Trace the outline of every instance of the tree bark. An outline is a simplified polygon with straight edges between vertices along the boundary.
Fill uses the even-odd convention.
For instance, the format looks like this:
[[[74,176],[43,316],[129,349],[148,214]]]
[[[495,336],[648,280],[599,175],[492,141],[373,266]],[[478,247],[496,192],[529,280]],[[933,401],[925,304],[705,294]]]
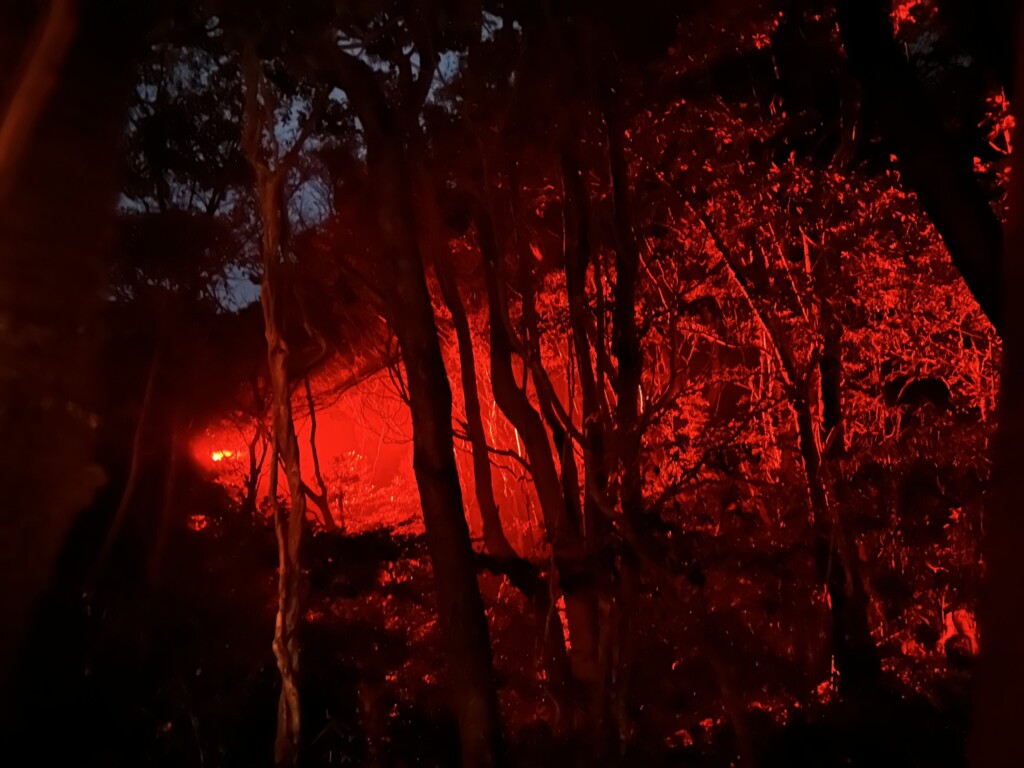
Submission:
[[[507,308],[498,273],[500,258],[492,223],[487,213],[481,209],[477,214],[477,231],[484,258],[490,317],[491,380],[496,403],[517,431],[525,447],[529,464],[565,602],[570,638],[569,655],[576,696],[586,702],[593,701],[593,689],[599,684],[598,653],[599,616],[583,537],[577,521],[571,519],[544,423],[523,389],[517,384],[512,366],[512,343],[507,330]]]
[[[630,208],[630,181],[623,140],[625,129],[613,89],[606,87],[604,97],[604,112],[614,215],[616,249],[612,347],[618,366],[615,387],[617,396],[616,413],[616,452],[622,475],[621,501],[624,514],[639,516],[643,511],[642,476],[639,463],[641,436],[639,420],[639,400],[643,363],[636,320],[636,299],[639,270],[639,249],[633,226]]]
[[[1009,703],[1017,700],[1024,688],[1024,663],[1020,654],[1024,644],[1024,585],[1020,562],[1024,546],[1024,485],[1019,474],[1024,461],[1024,339],[1024,305],[1019,298],[1024,282],[1024,155],[1014,155],[1010,187],[1010,216],[1007,223],[1003,281],[1007,317],[1003,335],[1003,358],[993,489],[984,519],[983,558],[986,568],[980,607],[980,656],[975,688],[971,758],[972,768],[1010,768],[1024,764],[1024,744],[1021,740],[1019,710]],[[1012,103],[1018,127],[1024,125],[1024,14],[1020,14],[1016,32],[1016,89]]]
[[[253,435],[248,444],[248,457],[249,467],[245,482],[245,493],[241,507],[243,514],[250,516],[254,516],[257,509],[257,502],[259,481],[268,451],[268,442],[262,438],[263,434],[263,425],[257,425],[254,429]],[[259,455],[257,458],[257,447],[259,447]]]
[[[446,646],[454,707],[459,727],[464,768],[485,768],[503,763],[500,719],[491,657],[489,631],[477,582],[472,547],[465,516],[454,451],[452,424],[452,396],[438,338],[436,324],[418,243],[413,229],[415,216],[407,185],[410,176],[399,140],[384,135],[369,145],[368,161],[375,188],[376,202],[394,281],[390,295],[392,320],[404,363],[413,424],[414,470],[418,486],[437,591],[439,622]]]
[[[31,63],[19,69],[14,61],[29,35],[19,22],[24,7],[9,4],[0,10],[0,59],[4,64],[0,90],[3,145],[0,149],[0,431],[6,438],[0,452],[0,480],[5,493],[0,550],[0,610],[6,629],[0,636],[0,722],[8,723],[7,676],[21,647],[34,605],[52,576],[52,568],[76,514],[88,505],[104,479],[94,454],[96,421],[93,413],[101,338],[97,324],[105,282],[107,249],[111,243],[120,164],[119,146],[137,42],[145,37],[137,3],[82,4],[81,8],[65,2],[54,5],[54,12],[71,12],[78,33],[44,55],[44,70],[54,80],[40,87],[22,88],[31,78]]]
[[[897,156],[905,178],[935,226],[968,287],[995,328],[1001,333],[1003,306],[1000,277],[1003,242],[1001,225],[974,176],[972,156],[944,128],[940,117],[893,38],[888,0],[836,0],[839,27],[851,66],[863,84],[867,100],[877,112],[883,136]]]
[[[315,492],[307,487],[304,490],[319,510],[325,531],[330,534],[336,533],[338,529],[330,506],[328,490],[322,475],[316,441],[316,435],[317,425],[315,404],[308,376],[303,378],[306,399],[310,417],[310,434],[309,439],[315,479],[319,490]]]
[[[601,405],[598,383],[591,355],[591,344],[587,330],[588,299],[586,293],[586,275],[592,257],[590,239],[589,193],[583,180],[583,172],[576,147],[568,140],[561,153],[564,217],[564,260],[571,332],[579,378],[583,410],[582,423],[584,460],[585,484],[584,516],[587,533],[587,547],[592,553],[604,547],[610,531],[610,522],[597,509],[592,490],[604,492],[609,481],[605,441],[606,418]]]
[[[473,551],[465,515],[454,451],[451,392],[437,334],[437,328],[415,227],[416,218],[409,188],[411,177],[409,162],[411,135],[437,63],[422,60],[419,81],[396,96],[403,103],[393,106],[376,73],[361,59],[338,50],[333,40],[329,44],[330,70],[346,93],[363,124],[367,148],[367,165],[388,266],[394,278],[385,296],[404,365],[413,426],[414,472],[417,480],[438,599],[438,617],[450,674],[452,702],[459,728],[464,768],[485,768],[504,763],[500,718],[491,656],[489,630],[477,581]]]
[[[282,681],[275,744],[275,761],[278,766],[297,765],[301,733],[301,720],[298,689],[299,657],[300,582],[301,578],[300,545],[306,509],[297,439],[294,427],[287,369],[289,350],[280,327],[275,280],[281,256],[276,217],[281,215],[278,197],[279,189],[275,181],[264,179],[261,184],[261,211],[263,219],[264,279],[261,285],[261,300],[263,308],[272,394],[272,409],[274,440],[274,460],[271,465],[274,516],[279,558],[278,606],[273,647]],[[283,460],[290,500],[286,523],[282,518],[276,496],[278,457]]]
[[[300,547],[306,511],[306,498],[301,473],[299,448],[294,425],[288,369],[290,350],[283,331],[285,303],[279,293],[287,225],[283,186],[285,168],[269,166],[262,144],[265,130],[274,131],[274,125],[267,127],[269,97],[254,49],[250,48],[243,53],[243,70],[245,77],[246,123],[244,127],[243,146],[256,177],[256,193],[262,230],[261,249],[263,272],[260,295],[263,314],[270,384],[273,439],[270,492],[278,546],[278,603],[273,648],[282,683],[279,700],[275,746],[275,763],[279,766],[298,765],[301,736],[301,718],[298,685],[300,659],[299,626],[301,615],[300,594],[301,580]],[[289,493],[287,520],[283,519],[276,495],[279,458],[283,462]]]
[[[438,263],[435,268],[444,301],[451,315],[457,338],[467,429],[470,441],[474,474],[475,493],[482,518],[485,550],[497,559],[510,559],[518,557],[505,535],[497,504],[494,497],[491,464],[485,431],[481,415],[472,338],[466,310],[456,285],[444,264]]]
[[[811,509],[818,567],[828,593],[832,620],[832,642],[835,666],[839,676],[840,691],[845,695],[854,695],[871,690],[879,683],[881,675],[880,659],[870,631],[867,593],[858,568],[849,534],[838,513],[831,505],[821,473],[820,435],[810,405],[811,399],[819,396],[820,378],[815,376],[799,385],[803,391],[791,399],[798,426],[800,452],[803,460]]]

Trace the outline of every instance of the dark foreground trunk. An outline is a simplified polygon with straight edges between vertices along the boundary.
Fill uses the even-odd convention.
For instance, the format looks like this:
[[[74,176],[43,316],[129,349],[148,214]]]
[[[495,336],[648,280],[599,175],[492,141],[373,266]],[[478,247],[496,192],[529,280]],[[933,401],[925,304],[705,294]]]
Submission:
[[[974,176],[972,154],[944,129],[942,120],[893,36],[888,2],[881,0],[841,0],[835,4],[845,49],[853,69],[863,84],[866,98],[878,115],[883,137],[897,156],[905,178],[917,194],[926,212],[943,239],[954,263],[981,307],[997,330],[1002,331],[1003,300],[1000,290],[1000,264],[1002,256],[1002,233],[1000,223]]]
[[[986,510],[983,555],[987,571],[980,612],[981,654],[973,719],[972,768],[1008,768],[1024,764],[1024,744],[1020,737],[1020,711],[1015,704],[1024,689],[1024,584],[1020,562],[1024,546],[1024,487],[1019,474],[1024,458],[1024,308],[1017,295],[1024,286],[1024,166],[1019,156],[1014,157],[1010,196],[1011,215],[1007,223],[1004,274],[1006,321],[1004,327],[1003,365],[1000,397],[999,430],[996,442],[994,493]],[[1017,30],[1017,76],[1013,104],[1018,127],[1024,118],[1024,14]]]
[[[509,559],[517,557],[504,532],[494,495],[490,457],[481,414],[471,333],[465,307],[459,294],[458,287],[447,272],[445,265],[438,265],[437,274],[445,303],[451,315],[457,338],[465,405],[466,424],[471,447],[476,495],[482,519],[485,549],[491,555],[500,559]]]
[[[77,513],[89,503],[103,476],[94,459],[95,418],[90,403],[94,394],[99,349],[95,321],[105,280],[105,255],[112,235],[120,156],[118,150],[135,46],[142,26],[137,12],[122,2],[83,4],[53,3],[53,12],[70,13],[71,37],[50,51],[47,73],[55,78],[53,88],[19,90],[29,72],[36,42],[21,23],[24,8],[9,3],[0,13],[0,295],[0,431],[5,437],[0,454],[0,482],[5,491],[0,539],[0,611],[5,629],[0,635],[0,722],[8,723],[7,676],[38,596],[50,579],[56,556]]]
[[[437,335],[437,329],[419,247],[412,226],[414,216],[405,181],[410,177],[403,166],[402,151],[392,142],[370,148],[370,173],[376,181],[377,204],[395,281],[390,296],[393,323],[405,369],[413,426],[414,469],[419,491],[436,586],[439,622],[447,656],[452,700],[459,727],[463,767],[483,768],[500,764],[502,755],[499,712],[490,649],[489,631],[479,590],[469,530],[466,522],[454,451],[451,391]]]

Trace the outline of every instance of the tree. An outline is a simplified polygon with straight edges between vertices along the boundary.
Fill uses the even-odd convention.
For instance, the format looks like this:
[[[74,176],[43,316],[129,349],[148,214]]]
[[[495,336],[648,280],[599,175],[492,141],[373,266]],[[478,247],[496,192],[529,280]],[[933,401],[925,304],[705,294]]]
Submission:
[[[306,511],[306,493],[301,474],[299,451],[292,412],[289,367],[290,350],[284,331],[284,303],[280,295],[282,263],[287,254],[287,214],[283,192],[286,175],[303,144],[312,118],[284,155],[280,157],[275,132],[275,105],[274,96],[255,53],[255,47],[251,44],[242,52],[242,66],[246,90],[246,119],[243,145],[254,172],[262,229],[263,278],[261,292],[272,399],[273,440],[270,469],[270,498],[278,544],[279,565],[278,608],[273,647],[282,681],[278,710],[275,761],[277,765],[297,765],[301,734],[301,717],[298,684],[300,646],[298,634],[301,612],[301,579],[300,548]],[[290,503],[285,520],[276,494],[279,459],[283,466],[288,485]]]
[[[999,292],[1003,237],[1000,223],[975,179],[970,155],[944,128],[936,111],[892,37],[888,5],[880,1],[839,0],[835,7],[845,49],[854,71],[863,83],[866,98],[878,115],[883,136],[897,155],[909,182],[942,237],[965,281],[994,326],[1001,330],[1003,306]]]
[[[384,297],[401,352],[413,423],[414,465],[437,588],[439,621],[446,648],[453,703],[459,726],[463,766],[494,766],[502,761],[500,721],[491,660],[489,633],[479,592],[455,460],[451,417],[452,399],[415,228],[416,214],[409,188],[416,162],[418,115],[432,83],[438,54],[433,28],[436,18],[413,15],[404,20],[419,60],[416,75],[401,41],[393,39],[384,53],[393,57],[389,63],[398,72],[397,98],[392,102],[382,79],[363,59],[341,48],[333,38],[321,42],[314,65],[319,79],[343,89],[363,127],[368,177],[386,263],[392,277]],[[387,10],[379,22],[391,21]]]
[[[117,3],[108,8],[57,1],[39,20],[37,35],[27,32],[36,20],[11,7],[2,12],[5,72],[17,72],[0,116],[0,239],[5,256],[0,267],[0,311],[6,319],[0,334],[0,404],[5,442],[2,459],[4,488],[8,488],[0,569],[5,582],[1,609],[10,627],[0,642],[0,680],[5,724],[18,703],[7,699],[8,674],[36,600],[49,581],[55,560],[74,517],[90,500],[103,479],[94,456],[95,429],[91,409],[96,396],[97,347],[84,339],[95,339],[118,180],[118,138],[139,37],[146,20],[134,5]]]
[[[974,701],[971,765],[975,768],[1008,768],[1019,763],[1024,752],[1016,735],[1017,720],[1004,703],[1024,687],[1024,670],[1019,651],[1024,641],[1024,614],[1020,611],[1024,595],[1024,579],[1020,578],[1019,560],[1024,541],[1024,517],[1019,513],[1024,502],[1024,487],[1018,477],[1024,443],[1024,403],[1019,395],[1024,379],[1024,316],[1016,294],[1024,283],[1024,231],[1019,213],[1024,209],[1024,163],[1018,149],[1014,156],[1010,190],[1010,216],[1007,223],[1002,278],[1005,319],[1002,329],[1003,346],[993,490],[987,509],[983,548],[986,570],[981,605],[982,648]],[[1013,109],[1019,127],[1024,119],[1024,13],[1017,19]]]

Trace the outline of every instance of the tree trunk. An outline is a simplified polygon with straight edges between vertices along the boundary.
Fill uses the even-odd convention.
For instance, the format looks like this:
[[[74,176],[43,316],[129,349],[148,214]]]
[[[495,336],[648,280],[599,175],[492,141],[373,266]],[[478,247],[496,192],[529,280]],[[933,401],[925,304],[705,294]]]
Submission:
[[[272,395],[272,410],[274,441],[274,460],[271,465],[272,490],[276,493],[272,499],[278,543],[279,565],[278,606],[273,647],[282,680],[275,745],[275,762],[280,766],[297,764],[301,733],[301,720],[298,689],[299,657],[300,584],[301,580],[300,545],[306,509],[297,438],[294,428],[288,374],[289,349],[280,326],[280,310],[275,284],[281,257],[279,219],[282,214],[279,180],[272,175],[260,180],[260,198],[263,229],[264,278],[261,287],[261,293]],[[283,521],[276,497],[278,457],[283,461],[289,492],[288,521]]]
[[[121,155],[119,149],[137,42],[145,37],[139,17],[140,4],[53,3],[54,13],[70,13],[72,34],[42,54],[42,88],[33,85],[32,65],[18,66],[16,60],[26,41],[33,39],[23,25],[24,5],[6,4],[0,11],[0,54],[3,102],[0,106],[0,346],[0,431],[6,438],[0,452],[0,482],[6,491],[0,541],[0,610],[6,629],[0,636],[0,722],[8,723],[7,676],[21,647],[34,604],[52,577],[52,568],[76,514],[88,505],[104,478],[94,456],[96,427],[92,404],[96,393],[100,337],[97,324],[106,277],[106,252],[111,243]],[[24,58],[31,61],[39,52],[33,47]]]
[[[820,436],[810,406],[811,399],[818,396],[818,376],[802,384],[803,393],[791,399],[798,425],[800,453],[803,459],[812,516],[812,524],[816,545],[816,558],[821,576],[828,592],[832,622],[832,642],[835,666],[839,676],[840,691],[845,695],[854,695],[877,686],[881,675],[880,659],[870,631],[867,593],[858,567],[849,534],[837,512],[830,504],[821,474]]]
[[[586,493],[584,507],[588,550],[594,552],[604,548],[611,527],[610,523],[598,509],[592,491],[596,489],[603,493],[607,487],[608,471],[605,443],[605,415],[600,404],[600,395],[591,354],[591,345],[587,329],[588,300],[586,294],[586,277],[591,258],[589,208],[589,194],[583,181],[583,174],[576,148],[568,141],[561,154],[564,208],[564,257],[570,324],[583,404],[584,471],[591,476],[585,480]]]
[[[179,471],[179,455],[182,449],[178,422],[179,406],[176,402],[171,408],[168,431],[168,458],[165,472],[163,492],[152,553],[149,566],[149,587],[155,594],[162,585],[163,575],[163,562],[171,533],[175,509],[175,496],[177,479]]]
[[[945,131],[940,117],[893,37],[888,0],[836,0],[837,15],[845,49],[853,69],[863,84],[866,97],[878,112],[883,136],[897,156],[904,174],[945,243],[952,259],[981,307],[997,330],[1001,332],[1003,305],[1000,290],[1000,266],[1002,258],[1002,232],[1000,223],[974,176],[972,155]]]
[[[305,490],[307,494],[319,510],[325,531],[330,534],[336,533],[338,528],[331,510],[328,491],[322,475],[316,441],[316,434],[317,426],[314,400],[308,376],[303,379],[305,392],[310,418],[310,434],[309,439],[315,479],[319,490],[314,492],[306,486]]]
[[[561,153],[564,209],[564,257],[571,332],[579,376],[583,410],[582,419],[584,465],[584,489],[583,516],[586,533],[585,545],[592,571],[603,570],[606,577],[612,566],[606,554],[610,541],[612,522],[601,508],[601,497],[607,493],[610,468],[605,439],[607,417],[601,406],[587,326],[588,299],[586,293],[586,275],[592,257],[590,239],[589,197],[576,147],[572,139],[567,139]],[[612,722],[609,683],[611,677],[612,649],[618,634],[614,596],[607,592],[594,595],[598,603],[594,628],[597,639],[592,649],[594,676],[587,691],[587,726],[592,735],[593,754],[600,760],[612,750],[614,739],[610,726]],[[599,583],[612,583],[612,578],[602,578]]]
[[[637,328],[635,304],[639,271],[639,249],[632,223],[630,208],[630,180],[623,142],[625,129],[615,95],[610,88],[606,88],[604,111],[614,214],[616,247],[612,347],[618,366],[615,389],[617,394],[616,415],[616,452],[622,475],[621,501],[624,514],[639,516],[643,511],[642,476],[639,462],[641,437],[639,421],[639,400],[643,363]]]
[[[521,230],[522,211],[519,192],[520,188],[516,165],[513,161],[509,166],[511,208],[519,258],[518,283],[522,306],[522,330],[527,353],[537,360],[541,359],[540,328],[536,305],[537,287],[532,253]],[[581,487],[571,435],[561,422],[551,402],[543,393],[543,387],[537,386],[538,402],[543,416],[551,433],[553,443],[559,459],[563,495],[569,519],[579,526],[584,514],[581,502]],[[572,357],[567,362],[567,379],[570,383],[569,415],[573,409],[572,380]],[[524,375],[524,389],[527,383]]]
[[[594,688],[599,684],[599,671],[597,667],[599,616],[583,538],[576,520],[571,519],[544,424],[524,390],[517,384],[512,366],[512,343],[507,330],[507,309],[498,271],[500,260],[492,223],[487,213],[481,210],[477,215],[477,230],[484,258],[490,317],[491,380],[496,403],[517,431],[525,447],[535,488],[537,492],[565,603],[570,636],[570,661],[577,694],[584,702],[592,701]]]
[[[1018,298],[1024,283],[1024,156],[1015,153],[1010,188],[1010,216],[1007,223],[1003,281],[1006,312],[998,426],[995,450],[994,491],[986,508],[983,553],[986,570],[980,608],[981,650],[975,690],[971,763],[974,768],[1011,768],[1024,764],[1024,743],[1020,738],[1020,711],[1012,704],[1024,689],[1024,663],[1020,654],[1024,644],[1024,585],[1020,561],[1024,546],[1024,485],[1019,474],[1024,461],[1024,304]],[[1016,88],[1012,104],[1018,127],[1024,125],[1024,14],[1020,14],[1016,36]]]
[[[472,337],[465,308],[456,285],[444,264],[438,263],[435,268],[444,301],[451,315],[457,338],[464,398],[467,430],[470,440],[474,474],[474,486],[483,524],[485,550],[491,555],[499,559],[511,559],[517,557],[504,532],[497,505],[494,497],[491,464],[485,431],[481,415]]]
[[[262,91],[264,81],[253,47],[243,53],[243,69],[245,77],[246,120],[242,144],[256,177],[256,193],[262,230],[261,249],[263,272],[260,295],[263,314],[270,384],[273,439],[270,492],[278,546],[278,603],[273,648],[282,683],[279,700],[275,746],[275,763],[279,766],[297,766],[301,737],[301,720],[298,684],[300,657],[299,627],[301,615],[300,594],[301,580],[300,547],[306,511],[306,498],[301,473],[299,448],[294,425],[288,369],[290,351],[284,335],[284,303],[279,296],[287,223],[287,210],[284,199],[284,168],[268,166],[263,147],[264,133],[267,129],[267,97]],[[283,519],[277,498],[278,459],[283,462],[289,493],[287,521]]]
[[[418,486],[437,591],[439,623],[446,648],[454,707],[459,726],[463,767],[482,768],[502,763],[501,728],[490,648],[489,631],[477,582],[471,540],[466,522],[454,451],[451,392],[437,335],[437,328],[414,226],[414,212],[407,186],[409,176],[400,142],[387,136],[371,145],[368,154],[371,178],[375,181],[376,201],[394,280],[389,296],[392,319],[404,363],[413,424],[414,470]]]
[[[254,428],[253,435],[248,444],[248,457],[249,467],[245,482],[245,495],[241,504],[242,513],[253,518],[257,510],[257,502],[259,481],[268,451],[268,442],[263,439],[263,426],[258,424]],[[257,458],[257,449],[259,445],[259,455]]]

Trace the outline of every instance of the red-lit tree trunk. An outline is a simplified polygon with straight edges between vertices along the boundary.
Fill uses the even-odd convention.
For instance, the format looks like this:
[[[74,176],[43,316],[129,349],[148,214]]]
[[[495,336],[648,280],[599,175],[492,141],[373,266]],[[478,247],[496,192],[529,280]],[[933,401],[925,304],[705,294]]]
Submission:
[[[536,278],[531,249],[522,230],[522,210],[518,177],[515,163],[511,163],[509,169],[512,224],[515,234],[519,259],[518,272],[518,287],[521,297],[522,310],[521,315],[522,331],[526,353],[537,361],[541,361],[540,327],[536,304],[537,291]],[[568,516],[572,520],[582,520],[581,490],[572,437],[561,421],[543,387],[537,387],[539,404],[545,421],[551,433],[554,446],[559,459],[562,487]],[[567,379],[570,383],[570,393],[573,379],[573,361],[567,360]],[[570,414],[573,407],[573,398],[570,394],[569,402]]]
[[[567,703],[566,694],[572,676],[560,617],[555,609],[549,586],[530,562],[520,557],[505,539],[505,544],[498,543],[493,547],[486,543],[488,553],[494,558],[493,570],[501,573],[529,599],[544,635],[544,666],[549,679],[548,688],[560,710]],[[474,357],[461,355],[464,333],[467,346],[472,343],[464,306],[450,275],[446,273],[438,278],[448,285],[441,290],[455,292],[452,303],[446,302],[450,310],[454,303],[453,320],[458,312],[465,321],[463,331],[457,332],[462,362],[462,374],[468,413],[473,401],[479,415],[479,406],[475,375],[471,384],[465,381],[468,369],[475,371]],[[480,454],[486,462],[486,483],[492,480],[488,449],[481,421],[479,425]],[[507,545],[507,554],[501,555],[500,550]],[[438,271],[444,271],[444,266],[439,264]],[[471,426],[470,435],[478,428]],[[488,493],[493,502],[493,490]],[[485,544],[487,539],[485,518]],[[475,481],[481,481],[478,473]],[[500,526],[500,518],[494,523]],[[474,453],[474,464],[478,456]],[[497,515],[496,504],[493,514]]]
[[[532,263],[533,256],[521,230],[518,180],[514,163],[510,165],[511,209],[519,254],[518,287],[521,295],[522,315],[521,319],[525,350],[536,362],[541,360],[539,320],[536,305],[537,285]],[[535,602],[538,614],[543,619],[547,667],[551,682],[550,688],[557,701],[568,709],[571,717],[576,718],[578,714],[571,699],[574,695],[572,665],[566,649],[565,634],[561,619],[550,602],[556,598],[555,591],[546,586],[543,599]],[[537,386],[538,402],[559,459],[562,494],[568,519],[572,521],[582,521],[581,490],[572,439],[555,410],[545,387]],[[523,387],[528,385],[530,365],[525,367]],[[571,378],[571,366],[567,377]]]
[[[275,763],[279,766],[292,766],[298,763],[301,734],[301,719],[298,686],[300,647],[298,633],[301,613],[300,596],[301,577],[300,546],[306,511],[304,484],[301,476],[300,457],[291,404],[291,388],[288,375],[289,347],[283,332],[284,304],[279,293],[287,225],[283,186],[287,164],[275,158],[270,168],[263,145],[265,133],[273,134],[275,126],[268,123],[273,114],[260,65],[252,48],[243,53],[243,71],[245,78],[246,117],[243,145],[254,172],[262,233],[261,246],[263,273],[260,296],[263,313],[270,384],[273,439],[270,492],[278,545],[278,604],[273,648],[282,683],[278,706]],[[276,496],[279,458],[283,464],[289,492],[288,519],[283,520]]]
[[[793,383],[794,393],[789,397],[798,425],[800,451],[806,475],[819,570],[828,591],[832,621],[832,644],[836,670],[839,674],[840,691],[847,695],[854,695],[878,685],[881,669],[877,649],[871,636],[868,618],[868,597],[847,527],[830,501],[822,472],[821,433],[811,405],[821,397],[821,377],[816,370],[811,376]]]
[[[477,232],[485,265],[490,321],[491,383],[497,405],[517,431],[523,443],[540,504],[564,599],[571,643],[569,655],[576,696],[583,702],[593,701],[600,682],[598,656],[599,614],[579,521],[571,516],[543,420],[530,401],[526,391],[517,383],[512,365],[513,343],[510,334],[507,302],[499,274],[500,253],[491,220],[486,211],[479,209],[476,218]]]
[[[438,339],[436,323],[414,227],[414,212],[408,189],[409,172],[400,143],[390,136],[379,136],[370,144],[368,158],[382,230],[394,281],[389,297],[392,321],[402,355],[413,422],[414,472],[417,480],[437,591],[439,622],[447,650],[453,702],[459,726],[463,765],[467,768],[482,768],[499,764],[502,758],[500,722],[490,648],[489,631],[477,582],[471,542],[465,516],[454,451],[451,392]]]
[[[399,104],[392,103],[378,76],[363,60],[332,47],[328,54],[330,71],[344,90],[363,124],[367,150],[367,167],[391,281],[384,298],[402,356],[413,425],[414,471],[419,492],[438,600],[438,618],[449,670],[451,699],[459,728],[463,767],[484,768],[504,763],[500,719],[491,654],[489,630],[476,576],[473,550],[465,515],[454,450],[451,391],[438,338],[437,328],[416,232],[416,217],[410,189],[412,178],[410,156],[415,139],[412,135],[435,65],[421,57],[419,79],[405,84],[409,87],[394,95]]]
[[[611,524],[599,509],[595,493],[603,494],[607,491],[608,473],[605,439],[607,415],[602,407],[598,381],[591,354],[591,344],[587,328],[590,308],[586,290],[587,273],[591,260],[589,193],[585,184],[577,149],[569,139],[561,152],[564,211],[564,265],[569,311],[570,328],[579,378],[583,410],[582,423],[585,480],[584,517],[587,533],[587,547],[592,553],[605,547]]]
[[[493,479],[486,435],[481,415],[471,331],[464,305],[456,285],[444,264],[437,263],[436,272],[444,301],[451,315],[457,338],[461,379],[465,404],[466,426],[471,448],[476,496],[482,518],[485,550],[491,555],[499,559],[510,559],[518,557],[505,535],[493,490]]]

